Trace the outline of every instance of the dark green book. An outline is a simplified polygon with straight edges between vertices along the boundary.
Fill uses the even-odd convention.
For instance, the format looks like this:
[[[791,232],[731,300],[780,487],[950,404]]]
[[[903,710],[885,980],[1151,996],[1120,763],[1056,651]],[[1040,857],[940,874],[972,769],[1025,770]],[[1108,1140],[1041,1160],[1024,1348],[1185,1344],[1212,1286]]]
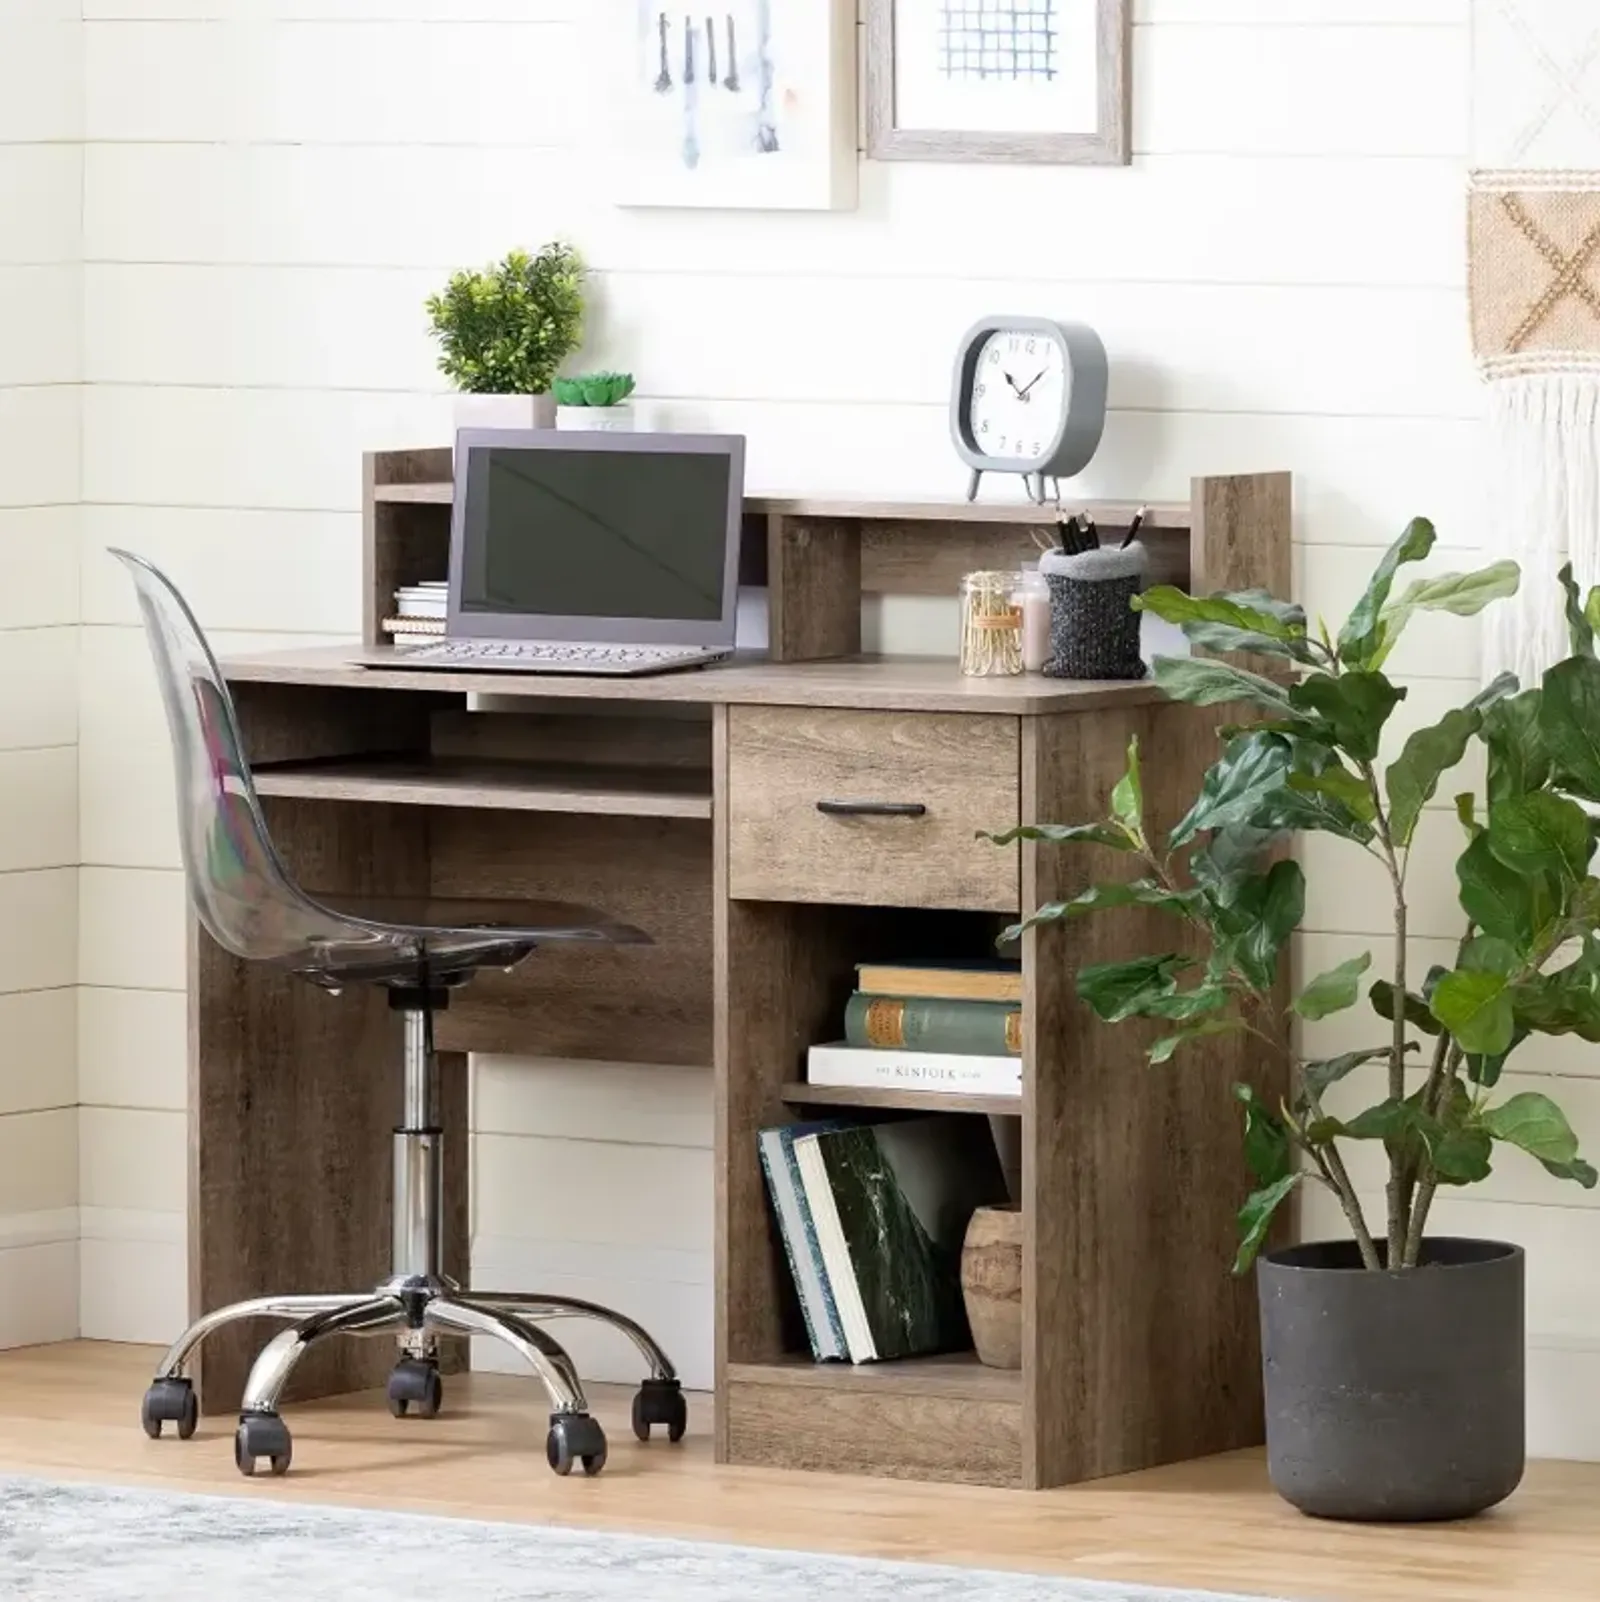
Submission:
[[[1020,1055],[1022,1050],[1021,1005],[980,1001],[872,995],[857,991],[848,1001],[845,1020],[846,1040],[850,1046],[984,1056]]]
[[[959,1115],[940,1115],[825,1131],[795,1141],[795,1151],[831,1289],[837,1303],[852,1361],[889,1360],[969,1348],[971,1342],[960,1286],[960,1253],[966,1229],[976,1207],[1007,1201],[1007,1188],[987,1120]]]

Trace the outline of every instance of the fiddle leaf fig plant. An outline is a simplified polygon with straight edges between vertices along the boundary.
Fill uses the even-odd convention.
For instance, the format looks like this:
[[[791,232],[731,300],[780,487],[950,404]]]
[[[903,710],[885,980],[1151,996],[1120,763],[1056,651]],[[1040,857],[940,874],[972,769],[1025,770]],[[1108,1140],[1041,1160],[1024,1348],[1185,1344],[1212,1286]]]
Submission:
[[[1281,957],[1305,910],[1305,876],[1287,848],[1303,832],[1330,833],[1381,863],[1390,892],[1395,954],[1380,977],[1368,952],[1307,978],[1287,1008],[1309,1024],[1366,1003],[1374,1017],[1371,1045],[1329,1057],[1294,1060],[1290,1096],[1273,1106],[1240,1084],[1245,1160],[1256,1184],[1240,1211],[1237,1271],[1247,1269],[1268,1237],[1275,1211],[1304,1183],[1323,1185],[1337,1198],[1367,1269],[1418,1266],[1435,1193],[1486,1179],[1498,1144],[1520,1147],[1556,1177],[1592,1189],[1598,1179],[1560,1107],[1540,1092],[1500,1093],[1506,1063],[1532,1036],[1569,1034],[1600,1043],[1600,880],[1590,872],[1600,828],[1600,589],[1581,599],[1568,568],[1562,571],[1573,654],[1524,691],[1510,674],[1416,732],[1385,762],[1385,732],[1407,692],[1383,671],[1409,620],[1427,610],[1469,617],[1518,588],[1515,562],[1399,584],[1403,568],[1428,556],[1436,537],[1431,523],[1415,520],[1383,557],[1342,629],[1310,628],[1303,610],[1257,591],[1199,597],[1161,586],[1132,604],[1180,626],[1195,648],[1275,659],[1277,671],[1259,673],[1207,656],[1156,659],[1154,679],[1174,700],[1233,708],[1241,721],[1220,729],[1221,750],[1187,813],[1162,836],[1145,816],[1137,742],[1102,821],[1032,825],[989,838],[1108,848],[1128,858],[1132,874],[1035,910],[1009,935],[1133,905],[1160,910],[1186,931],[1170,951],[1078,969],[1078,994],[1103,1021],[1156,1020],[1161,1031],[1147,1054],[1154,1064],[1174,1062],[1196,1040],[1249,1031],[1276,1047],[1283,1036],[1276,985]],[[1475,742],[1487,753],[1485,794],[1458,794],[1460,934],[1453,963],[1418,974],[1408,949],[1408,866],[1422,814]],[[1370,1221],[1344,1158],[1353,1142],[1381,1143],[1387,1164],[1384,1217]],[[1383,1097],[1355,1114],[1329,1114],[1329,1088],[1369,1065],[1383,1068]]]

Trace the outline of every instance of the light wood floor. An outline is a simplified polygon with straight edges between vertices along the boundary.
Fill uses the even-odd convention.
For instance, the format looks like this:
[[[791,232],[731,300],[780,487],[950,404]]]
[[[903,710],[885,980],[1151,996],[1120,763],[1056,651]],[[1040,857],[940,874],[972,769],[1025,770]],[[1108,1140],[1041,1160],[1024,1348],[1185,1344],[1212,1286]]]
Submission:
[[[559,1480],[545,1467],[543,1400],[531,1383],[491,1375],[448,1381],[445,1416],[431,1423],[392,1420],[378,1395],[302,1407],[294,1412],[295,1464],[290,1477],[242,1482],[232,1464],[230,1418],[207,1419],[192,1442],[148,1441],[137,1426],[137,1409],[155,1354],[143,1348],[78,1343],[0,1354],[0,1471],[518,1521],[567,1524],[770,1546],[1019,1569],[1325,1602],[1591,1602],[1600,1591],[1600,1465],[1539,1464],[1508,1506],[1472,1524],[1405,1529],[1340,1527],[1302,1519],[1272,1496],[1258,1454],[1242,1454],[1062,1491],[1032,1494],[715,1467],[706,1433],[708,1403],[681,1447],[636,1444],[626,1424],[626,1391],[596,1399],[611,1441],[610,1463],[601,1478]]]

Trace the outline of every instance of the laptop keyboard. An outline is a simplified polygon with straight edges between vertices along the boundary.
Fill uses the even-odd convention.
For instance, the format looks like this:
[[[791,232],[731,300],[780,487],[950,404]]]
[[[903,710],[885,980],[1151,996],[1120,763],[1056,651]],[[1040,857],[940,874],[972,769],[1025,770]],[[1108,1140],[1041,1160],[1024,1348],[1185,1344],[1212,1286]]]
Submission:
[[[476,640],[447,640],[406,648],[407,660],[469,664],[488,662],[510,665],[613,668],[662,666],[705,659],[710,654],[702,647],[668,646],[639,646],[521,641]]]

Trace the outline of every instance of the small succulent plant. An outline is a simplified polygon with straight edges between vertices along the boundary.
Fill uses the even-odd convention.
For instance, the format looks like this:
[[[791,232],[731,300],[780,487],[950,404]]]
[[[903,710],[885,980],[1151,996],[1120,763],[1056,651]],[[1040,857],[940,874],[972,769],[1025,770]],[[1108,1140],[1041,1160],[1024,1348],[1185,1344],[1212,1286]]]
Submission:
[[[635,380],[632,374],[603,371],[556,379],[553,386],[554,396],[558,404],[565,406],[599,408],[616,406],[624,402],[635,390]]]

